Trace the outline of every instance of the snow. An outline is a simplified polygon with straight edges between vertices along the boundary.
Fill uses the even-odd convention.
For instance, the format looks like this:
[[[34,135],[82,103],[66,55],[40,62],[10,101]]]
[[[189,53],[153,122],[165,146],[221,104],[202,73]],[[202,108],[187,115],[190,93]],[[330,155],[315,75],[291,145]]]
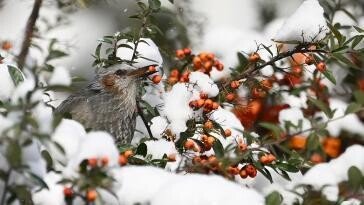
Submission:
[[[164,140],[165,139],[159,139],[161,140],[153,141],[154,140],[146,141],[145,143],[147,146],[147,155],[151,155],[153,158],[154,159],[162,159],[164,154],[168,155],[177,154],[177,151],[173,142]]]
[[[68,164],[64,174],[67,176],[77,176],[76,171],[77,171],[81,162],[86,159],[93,158],[98,158],[107,157],[109,160],[108,166],[112,167],[118,165],[118,159],[119,153],[116,147],[113,137],[109,134],[105,132],[101,131],[96,131],[94,132],[89,132],[84,138],[81,142],[78,147],[77,152],[71,159]]]
[[[303,38],[305,42],[309,42],[313,41],[316,42],[324,38],[327,31],[327,26],[326,21],[324,17],[324,11],[323,9],[317,0],[305,0],[295,12],[289,17],[287,19],[274,38],[275,41],[297,41],[302,42]]]
[[[161,138],[164,131],[167,127],[168,125],[167,119],[163,117],[159,116],[152,118],[151,121],[150,129],[154,138],[160,139]]]
[[[8,69],[7,65],[3,64],[0,64],[0,100],[2,101],[6,100],[10,98],[15,86],[11,77],[8,71]]]
[[[123,168],[113,170],[114,178],[120,183],[120,187],[116,192],[121,204],[129,205],[139,203],[143,204],[148,202],[152,205],[156,205],[173,204],[177,205],[182,204],[200,205],[223,204],[243,204],[247,203],[257,205],[264,204],[264,198],[259,194],[253,190],[228,181],[218,176],[210,176],[194,174],[182,175],[173,174],[154,167],[140,167],[130,166]]]
[[[25,100],[26,95],[28,92],[33,90],[35,86],[35,82],[34,79],[30,78],[27,78],[17,86],[14,91],[11,98],[12,103],[16,103],[21,99]]]
[[[304,118],[302,110],[296,107],[291,107],[293,108],[283,109],[279,114],[279,121],[282,127],[284,128],[285,123],[289,121],[290,122],[294,125],[298,126],[300,122],[302,122],[302,126],[301,129],[299,128],[296,129],[292,127],[291,126],[289,130],[292,134],[301,130],[306,130],[310,128],[311,126],[311,125],[308,119]],[[307,131],[306,133],[302,133],[302,135],[307,135]]]
[[[165,93],[163,97],[164,99],[164,105],[162,115],[166,117],[170,122],[170,126],[173,133],[178,134],[186,130],[186,121],[192,117],[193,117],[193,110],[188,106],[189,101],[192,96],[192,92],[188,88],[188,86],[184,83],[176,83],[169,92]]]
[[[45,189],[42,189],[41,191],[33,193],[33,199],[35,204],[40,205],[50,205],[48,204],[57,205],[62,205],[64,204],[63,185],[56,183],[61,180],[61,175],[57,174],[53,172],[49,172],[43,179],[47,184],[49,188],[49,190]]]
[[[142,56],[134,60],[137,61],[132,65],[139,68],[153,64],[162,65],[163,61],[162,57],[159,51],[159,49],[156,45],[151,39],[147,38],[141,38],[142,42],[139,42],[137,49],[137,52]],[[129,61],[132,59],[134,46],[135,46],[133,42],[129,42],[126,40],[121,40],[117,43],[122,44],[126,44],[132,47],[133,49],[129,48],[123,47],[118,48],[117,51],[116,56],[123,60],[127,60]],[[146,59],[143,58],[148,58]]]
[[[195,84],[199,87],[199,91],[205,93],[210,97],[214,97],[218,95],[219,94],[219,90],[217,86],[211,79],[209,76],[201,72],[197,72],[199,71],[195,72],[191,72],[189,76],[189,82],[193,84]]]
[[[57,159],[59,160],[66,161],[70,160],[77,152],[79,148],[80,143],[83,141],[86,136],[86,132],[82,125],[78,122],[74,120],[64,119],[63,119],[59,125],[58,125],[53,134],[51,137],[52,140],[57,143],[63,148],[65,152],[65,156],[64,156],[60,153],[57,154],[56,148],[52,149],[55,153],[53,154],[58,157]]]
[[[151,200],[151,205],[168,205],[172,204],[177,205],[183,205],[187,204],[192,205],[207,205],[230,204],[252,204],[257,205],[264,204],[264,198],[254,190],[240,186],[237,184],[226,180],[219,176],[212,176],[193,174],[177,177],[169,183],[164,184],[161,188]]]
[[[72,82],[71,77],[68,70],[66,68],[59,66],[55,68],[49,81],[49,85],[58,85],[67,86],[71,85]]]
[[[364,146],[358,145],[353,145],[348,147],[345,152],[336,159],[332,160],[327,163],[323,163],[316,165],[309,170],[306,173],[301,180],[296,181],[296,184],[308,184],[313,186],[317,190],[324,187],[323,192],[328,198],[332,200],[337,200],[338,190],[337,184],[347,179],[347,171],[351,166],[355,166],[364,172],[364,159],[356,156],[363,156],[364,152]]]

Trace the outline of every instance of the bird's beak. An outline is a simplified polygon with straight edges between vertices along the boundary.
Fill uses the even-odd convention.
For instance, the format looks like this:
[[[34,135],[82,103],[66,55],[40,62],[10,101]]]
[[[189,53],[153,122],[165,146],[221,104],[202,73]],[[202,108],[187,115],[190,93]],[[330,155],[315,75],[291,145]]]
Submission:
[[[136,77],[137,78],[141,78],[146,77],[159,71],[155,70],[154,71],[149,69],[150,66],[158,67],[157,66],[159,65],[149,65],[149,66],[143,67],[132,71],[128,73],[128,76]]]

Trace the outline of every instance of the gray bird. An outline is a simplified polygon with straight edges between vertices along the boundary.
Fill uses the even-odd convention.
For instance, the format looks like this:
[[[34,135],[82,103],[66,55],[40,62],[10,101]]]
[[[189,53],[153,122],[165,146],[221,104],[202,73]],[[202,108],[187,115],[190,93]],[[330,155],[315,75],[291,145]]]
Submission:
[[[113,135],[117,144],[123,144],[131,142],[135,129],[136,124],[137,108],[138,86],[141,86],[141,79],[155,72],[148,71],[149,66],[137,69],[127,64],[118,65],[103,69],[97,73],[95,78],[84,88],[70,96],[57,107],[55,111],[57,113],[70,113],[73,119],[77,120],[87,128],[91,128],[94,130],[101,130],[106,131]]]

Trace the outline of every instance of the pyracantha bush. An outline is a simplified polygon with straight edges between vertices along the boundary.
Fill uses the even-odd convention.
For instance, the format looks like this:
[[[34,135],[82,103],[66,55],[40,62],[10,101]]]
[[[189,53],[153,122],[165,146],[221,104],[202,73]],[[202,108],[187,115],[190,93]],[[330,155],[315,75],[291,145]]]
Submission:
[[[93,67],[98,70],[125,63],[137,67],[149,66],[148,72],[157,72],[145,79],[139,90],[137,127],[131,144],[116,145],[112,136],[104,131],[87,129],[67,113],[61,116],[53,113],[63,92],[72,92],[85,80],[71,75],[61,62],[65,57],[74,55],[57,38],[49,37],[58,24],[67,25],[67,15],[82,7],[93,6],[104,6],[105,2],[91,1],[57,1],[55,22],[44,20],[38,10],[49,5],[41,0],[35,0],[26,28],[24,38],[19,42],[1,38],[0,69],[0,204],[221,204],[360,204],[364,199],[364,162],[363,131],[364,81],[362,77],[364,31],[359,24],[348,26],[336,22],[335,16],[340,11],[353,20],[363,19],[363,8],[353,8],[359,2],[306,0],[278,29],[275,36],[269,35],[270,41],[256,41],[245,47],[234,36],[234,45],[215,48],[215,42],[208,41],[204,48],[185,35],[190,17],[183,13],[177,19],[174,12],[163,8],[160,0],[136,1],[137,12],[129,17],[133,25],[124,30],[101,38],[93,54]],[[262,16],[271,15],[266,7],[262,5]],[[176,26],[169,30],[163,22],[167,21]]]

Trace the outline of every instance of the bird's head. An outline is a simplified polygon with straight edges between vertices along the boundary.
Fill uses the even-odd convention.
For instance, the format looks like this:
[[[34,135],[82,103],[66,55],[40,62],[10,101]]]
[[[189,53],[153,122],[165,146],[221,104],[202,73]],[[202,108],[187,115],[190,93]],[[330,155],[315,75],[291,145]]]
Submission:
[[[113,66],[99,72],[98,74],[100,82],[106,90],[116,91],[121,90],[127,89],[131,89],[137,85],[142,79],[158,71],[150,71],[149,67],[152,66],[158,66],[156,65],[149,65],[144,67],[136,68],[132,66],[125,64],[120,64],[122,65]]]

